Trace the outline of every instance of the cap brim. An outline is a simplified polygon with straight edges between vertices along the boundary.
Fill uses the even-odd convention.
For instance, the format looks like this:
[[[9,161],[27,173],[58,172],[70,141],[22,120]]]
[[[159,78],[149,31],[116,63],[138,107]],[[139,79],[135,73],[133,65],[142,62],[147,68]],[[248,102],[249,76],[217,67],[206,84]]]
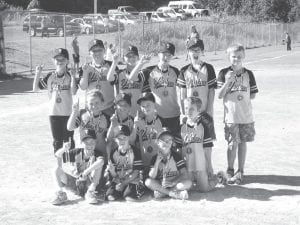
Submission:
[[[141,98],[137,100],[137,104],[140,105],[141,102],[144,101],[153,101],[151,102],[155,103],[155,100],[144,97]]]
[[[131,54],[136,56],[140,56],[138,54],[132,51],[130,51],[126,53],[125,56],[127,56]]]
[[[165,135],[169,135],[173,137],[173,133],[172,135],[171,131],[167,130],[166,131],[162,131],[162,132],[158,134],[157,139],[159,139],[163,136]]]
[[[55,58],[59,56],[61,56],[67,59],[69,59],[66,55],[62,54],[57,54],[52,57]]]

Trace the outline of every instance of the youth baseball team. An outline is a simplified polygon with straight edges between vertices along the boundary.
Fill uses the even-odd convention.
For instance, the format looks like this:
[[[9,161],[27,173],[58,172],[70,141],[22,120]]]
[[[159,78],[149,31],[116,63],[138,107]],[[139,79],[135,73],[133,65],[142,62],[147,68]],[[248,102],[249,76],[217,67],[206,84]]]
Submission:
[[[49,118],[53,141],[54,153],[57,163],[54,173],[54,182],[57,188],[52,204],[59,205],[66,203],[68,199],[66,190],[71,187],[76,187],[79,194],[90,204],[96,204],[104,200],[112,201],[122,199],[130,201],[139,201],[145,194],[156,199],[168,197],[176,199],[187,199],[190,191],[206,192],[214,189],[217,184],[237,184],[242,183],[248,143],[254,140],[255,132],[251,101],[258,91],[253,73],[242,65],[246,50],[239,44],[228,47],[227,52],[230,65],[219,72],[216,77],[214,67],[203,59],[203,42],[197,38],[190,38],[187,42],[187,47],[189,63],[180,70],[170,64],[175,53],[175,46],[171,43],[162,43],[158,53],[158,61],[156,65],[148,66],[150,57],[146,55],[140,56],[137,47],[130,45],[124,49],[124,65],[119,66],[120,56],[115,52],[112,61],[104,60],[105,48],[103,41],[95,38],[88,43],[88,50],[92,60],[78,69],[68,68],[69,54],[66,49],[58,48],[53,51],[53,60],[56,70],[42,76],[42,66],[37,66],[32,90],[47,89],[49,97]],[[216,88],[218,98],[223,100],[224,110],[225,138],[228,143],[227,152],[228,171],[214,174],[211,157],[213,144],[216,137],[214,128],[213,107]],[[77,91],[79,89],[85,91],[85,100],[84,107],[80,108]],[[75,129],[79,134],[81,143],[75,143],[73,137]],[[238,168],[234,169],[236,155],[238,155]]]

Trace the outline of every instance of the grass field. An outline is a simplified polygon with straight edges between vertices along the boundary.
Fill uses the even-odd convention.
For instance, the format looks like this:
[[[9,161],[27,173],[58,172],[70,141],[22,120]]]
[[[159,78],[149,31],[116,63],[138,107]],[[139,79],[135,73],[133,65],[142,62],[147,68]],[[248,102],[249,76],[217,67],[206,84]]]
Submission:
[[[51,172],[55,164],[51,144],[51,136],[48,123],[47,110],[47,92],[31,93],[32,77],[19,78],[0,82],[0,176],[1,180],[0,191],[0,225],[20,224],[24,225],[41,224],[88,224],[115,225],[119,224],[156,225],[172,224],[177,225],[205,224],[222,225],[254,225],[258,224],[269,225],[295,225],[300,224],[300,144],[299,133],[300,91],[299,87],[300,79],[300,45],[294,47],[292,52],[286,52],[283,46],[255,49],[247,51],[245,66],[254,71],[259,89],[259,93],[253,103],[257,134],[255,142],[248,145],[248,155],[246,163],[245,180],[244,185],[219,187],[214,191],[207,193],[192,193],[189,201],[168,200],[159,202],[148,199],[139,203],[129,203],[121,202],[105,203],[95,206],[89,205],[73,194],[68,195],[71,200],[68,205],[59,207],[51,206],[50,201],[53,197],[53,185]],[[213,162],[215,171],[226,169],[226,154],[222,120],[223,114],[222,101],[215,99],[215,116],[217,139],[213,152]],[[214,65],[217,71],[228,64],[223,51],[216,54],[207,53],[206,61]],[[172,64],[178,67],[185,65],[184,56],[179,56]]]

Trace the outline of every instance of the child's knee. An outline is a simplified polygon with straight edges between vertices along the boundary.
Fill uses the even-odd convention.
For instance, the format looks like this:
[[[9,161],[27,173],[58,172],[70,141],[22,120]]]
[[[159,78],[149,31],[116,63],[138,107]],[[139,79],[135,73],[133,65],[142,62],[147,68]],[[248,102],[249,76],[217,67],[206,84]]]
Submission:
[[[146,187],[151,188],[149,189],[153,188],[154,185],[155,187],[155,180],[150,178],[147,178],[145,181],[145,183]]]

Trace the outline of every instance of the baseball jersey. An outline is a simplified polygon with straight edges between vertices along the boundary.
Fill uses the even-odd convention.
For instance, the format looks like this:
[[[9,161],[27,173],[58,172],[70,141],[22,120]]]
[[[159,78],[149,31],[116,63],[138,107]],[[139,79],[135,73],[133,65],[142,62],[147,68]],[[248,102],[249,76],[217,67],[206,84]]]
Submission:
[[[74,177],[76,177],[89,167],[97,160],[105,159],[101,155],[97,157],[93,155],[89,157],[86,156],[83,148],[75,148],[63,153],[62,157],[63,161],[62,166],[63,170],[68,174]]]
[[[115,179],[116,182],[116,180],[125,178],[135,170],[142,170],[142,162],[140,152],[138,149],[133,146],[130,146],[130,147],[125,154],[123,154],[119,151],[117,145],[114,150],[112,150],[110,155],[110,159],[114,166],[116,174],[117,174],[117,179]]]
[[[112,63],[113,62],[109,61],[104,60],[104,64],[103,65],[98,67],[92,63],[88,63],[88,86],[87,91],[95,89],[99,90],[102,94],[104,99],[103,108],[106,109],[112,106],[113,106],[114,96],[114,89],[112,83],[107,80],[107,74],[109,70]],[[83,73],[82,68],[80,71],[80,79],[82,79]]]
[[[218,88],[222,87],[225,82],[230,76],[235,75],[235,81],[229,86],[232,86],[231,90],[223,96],[224,112],[224,123],[233,123],[242,124],[251,123],[254,121],[252,113],[252,107],[250,95],[258,92],[258,90],[255,79],[253,73],[249,70],[244,67],[241,74],[234,74],[233,70],[230,66],[221,70],[218,76]]]
[[[204,129],[202,125],[202,124],[195,125],[191,125],[187,123],[186,123],[181,126],[181,135],[183,140],[183,144],[182,153],[185,160],[186,160],[187,168],[189,172],[200,171],[204,171],[206,168],[205,156],[203,147],[204,137]]]
[[[143,69],[140,73],[140,78],[141,76],[143,81],[145,79],[143,91],[151,91],[155,97],[156,104],[156,108],[159,116],[163,118],[169,118],[176,117],[180,115],[180,109],[178,104],[177,97],[176,85],[179,73],[178,69],[172,66],[169,66],[167,71],[161,71],[158,66],[153,66]]]
[[[186,167],[185,164],[185,163],[179,152],[180,151],[174,151],[172,150],[170,155],[168,159],[164,162],[161,161],[158,166],[158,172],[156,178],[164,183],[172,183],[172,181],[176,180],[176,178],[180,175],[180,171],[181,169]],[[151,159],[151,163],[150,167],[153,168],[157,159],[157,155],[156,155]]]
[[[41,78],[38,85],[41,90],[46,89],[48,90],[48,94],[50,102],[49,109],[49,115],[58,116],[68,116],[71,114],[72,110],[72,104],[73,104],[71,88],[71,75],[67,72],[62,76],[58,76],[58,75],[55,71],[49,73],[43,78]]]
[[[116,87],[116,90],[117,94],[122,93],[126,93],[130,95],[131,95],[131,113],[134,117],[137,113],[138,108],[137,101],[141,96],[144,81],[144,77],[139,74],[137,78],[134,80],[129,80],[128,77],[131,74],[126,69],[122,69],[117,71],[115,79],[113,83]]]
[[[156,142],[158,133],[162,132],[162,124],[160,119],[157,115],[156,118],[150,123],[148,123],[145,119],[141,119],[137,121],[135,121],[134,128],[136,131],[137,136],[136,139],[138,142],[140,147],[141,155],[143,163],[144,166],[149,167],[152,158],[157,152],[158,147]]]
[[[177,84],[180,88],[186,88],[187,92],[187,97],[196,97],[201,99],[202,103],[201,112],[205,111],[207,107],[207,103],[209,90],[211,88],[216,88],[216,77],[214,69],[212,65],[207,63],[203,62],[201,66],[200,71],[198,71],[190,64],[185,66],[181,69]]]
[[[105,115],[101,113],[101,114],[95,117],[88,112],[87,110],[83,109],[82,109],[76,119],[76,123],[75,126],[80,128],[79,129],[80,137],[86,132],[89,130],[94,130],[96,134],[96,144],[95,151],[99,151],[103,154],[102,155],[106,157],[106,140],[105,140],[108,127],[108,123],[109,124]]]

